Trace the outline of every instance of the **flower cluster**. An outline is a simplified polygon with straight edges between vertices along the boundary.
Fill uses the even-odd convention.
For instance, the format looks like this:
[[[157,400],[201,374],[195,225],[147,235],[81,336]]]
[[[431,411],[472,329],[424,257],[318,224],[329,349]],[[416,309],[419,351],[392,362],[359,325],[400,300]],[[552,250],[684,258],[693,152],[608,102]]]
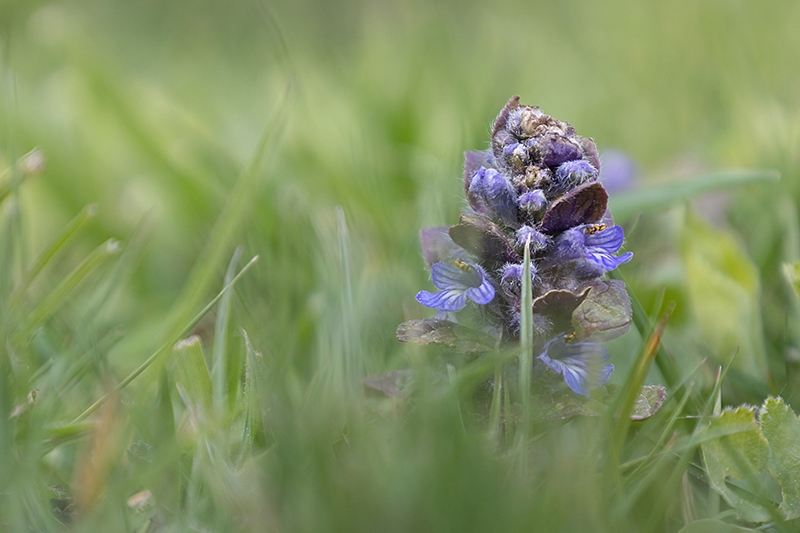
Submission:
[[[630,303],[623,282],[605,279],[605,274],[632,259],[632,252],[618,254],[625,238],[621,226],[615,226],[607,209],[608,195],[598,180],[600,163],[594,141],[577,135],[572,126],[548,116],[535,107],[520,105],[518,96],[511,99],[496,118],[492,131],[490,150],[466,153],[463,184],[468,206],[456,226],[424,229],[421,233],[422,249],[438,292],[420,291],[416,300],[438,311],[436,319],[414,320],[401,324],[396,335],[403,341],[444,344],[460,350],[478,352],[488,350],[519,336],[524,247],[530,246],[534,339],[540,364],[534,370],[540,372],[557,371],[572,391],[584,395],[605,383],[613,369],[606,348],[598,342],[624,333],[631,323]]]

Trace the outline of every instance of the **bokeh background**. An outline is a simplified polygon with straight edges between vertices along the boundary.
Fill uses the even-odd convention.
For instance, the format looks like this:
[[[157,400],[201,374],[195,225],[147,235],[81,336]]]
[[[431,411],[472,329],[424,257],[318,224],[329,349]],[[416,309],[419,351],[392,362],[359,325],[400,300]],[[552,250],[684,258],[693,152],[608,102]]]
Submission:
[[[416,240],[420,227],[455,223],[465,204],[461,187],[462,152],[487,147],[491,121],[511,95],[573,125],[581,135],[594,138],[602,153],[619,149],[637,163],[637,187],[686,179],[722,168],[771,168],[781,171],[781,180],[753,184],[623,220],[635,260],[619,270],[647,311],[656,314],[664,301],[677,303],[665,343],[681,366],[710,388],[718,367],[739,350],[725,402],[755,402],[771,392],[796,402],[797,305],[781,270],[782,263],[800,260],[797,210],[800,190],[800,3],[789,1],[677,0],[668,2],[422,1],[103,1],[24,2],[0,2],[3,83],[0,140],[4,168],[36,146],[46,155],[47,169],[20,188],[19,262],[28,262],[87,204],[97,204],[98,216],[53,267],[52,281],[66,274],[94,247],[112,237],[127,243],[145,224],[149,237],[130,276],[92,328],[122,327],[126,330],[109,348],[102,373],[123,377],[157,347],[176,302],[186,302],[185,286],[238,179],[254,158],[266,129],[269,135],[267,155],[240,205],[242,216],[213,251],[212,278],[186,306],[198,309],[220,289],[227,262],[238,245],[260,259],[238,285],[235,313],[257,349],[271,355],[283,380],[304,391],[330,351],[357,349],[367,374],[406,367],[424,352],[411,351],[393,338],[397,323],[426,315],[412,297],[430,283]],[[347,221],[353,301],[350,317],[341,312],[342,272],[337,205]],[[623,376],[641,340],[635,331],[614,343],[615,363]],[[61,333],[79,328],[80,312],[61,318]],[[77,400],[66,408],[74,417],[87,406]],[[195,329],[202,336],[213,328],[213,316]],[[33,290],[45,295],[53,283],[43,282]],[[81,389],[88,393],[97,386],[88,376]],[[357,324],[356,340],[346,332]],[[663,378],[655,368],[650,381]]]

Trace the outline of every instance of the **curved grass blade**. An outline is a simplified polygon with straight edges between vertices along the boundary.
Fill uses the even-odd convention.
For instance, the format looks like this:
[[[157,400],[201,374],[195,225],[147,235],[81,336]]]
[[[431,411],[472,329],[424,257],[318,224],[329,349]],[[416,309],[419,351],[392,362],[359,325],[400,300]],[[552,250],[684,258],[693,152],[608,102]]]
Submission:
[[[728,169],[701,175],[686,180],[649,186],[620,193],[613,196],[609,199],[609,208],[618,222],[628,220],[637,214],[655,211],[708,192],[763,181],[777,181],[780,177],[780,173],[773,169]]]
[[[655,362],[663,376],[669,389],[676,395],[683,395],[685,384],[681,383],[680,377],[681,373],[674,360],[667,352],[661,344],[659,344],[658,351]],[[626,283],[627,290],[632,310],[632,320],[634,325],[642,338],[645,338],[652,327],[651,320],[639,301],[635,293],[631,290],[630,285]],[[625,278],[619,271],[613,271],[608,274],[611,278],[620,280],[626,282]],[[660,309],[660,304],[655,307],[656,310]]]
[[[611,457],[615,458],[614,462],[618,464],[627,433],[631,423],[631,416],[639,394],[650,367],[658,351],[662,334],[669,320],[674,306],[670,306],[653,328],[641,348],[639,355],[624,384],[621,388],[621,393],[617,398],[609,412],[609,416],[617,418],[609,423],[609,427],[613,427],[609,444],[611,448]]]
[[[44,430],[46,438],[44,442],[44,450],[48,451],[59,445],[75,441],[83,438],[91,432],[95,425],[95,422],[80,421],[67,424],[50,427]]]
[[[69,295],[77,285],[95,271],[111,256],[120,251],[121,247],[120,243],[114,239],[109,239],[90,253],[82,262],[55,287],[45,299],[38,304],[30,314],[22,333],[26,334],[61,307],[66,302]]]
[[[41,272],[58,252],[64,249],[67,244],[75,238],[83,227],[97,215],[97,207],[94,203],[86,206],[64,227],[59,235],[45,248],[42,251],[25,274],[23,282],[15,292],[14,299],[18,298],[20,294],[24,293],[30,284]]]
[[[35,148],[19,158],[12,167],[7,168],[0,172],[0,203],[14,191],[22,181],[39,173],[45,168],[45,159],[42,152],[39,148]]]
[[[84,420],[96,410],[112,395],[123,389],[141,374],[159,358],[162,354],[167,352],[174,343],[179,339],[185,336],[222,297],[227,289],[235,284],[241,277],[257,260],[259,256],[255,256],[215,297],[193,318],[187,323],[175,337],[167,341],[136,369],[132,372],[109,392],[105,394],[75,419],[72,423],[76,423]]]
[[[92,295],[89,304],[83,314],[87,323],[99,314],[103,307],[120,288],[124,286],[133,274],[138,263],[142,256],[145,247],[154,228],[154,222],[152,213],[148,213],[140,221],[128,239],[120,257]]]

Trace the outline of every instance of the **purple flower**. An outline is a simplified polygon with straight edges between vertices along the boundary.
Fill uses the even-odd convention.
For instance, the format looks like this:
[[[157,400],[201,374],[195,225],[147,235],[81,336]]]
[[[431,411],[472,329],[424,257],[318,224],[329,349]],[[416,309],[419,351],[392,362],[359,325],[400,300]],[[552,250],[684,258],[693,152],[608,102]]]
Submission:
[[[527,148],[523,145],[517,142],[505,145],[503,148],[503,156],[505,161],[514,171],[518,172],[522,171],[529,161],[529,156]]]
[[[521,281],[524,267],[523,264],[507,263],[501,268],[501,277],[502,281]],[[530,266],[531,280],[533,281],[535,277],[536,269],[535,265],[532,262]]]
[[[598,170],[587,161],[581,159],[579,160],[567,161],[559,166],[556,171],[556,177],[557,189],[560,191],[566,191],[583,184],[597,179],[598,175]]]
[[[547,236],[541,233],[530,226],[524,225],[516,232],[515,244],[519,247],[524,247],[529,238],[531,243],[530,247],[532,252],[533,252],[543,249],[547,246],[548,240]]]
[[[605,384],[614,368],[613,364],[603,364],[610,358],[605,345],[590,342],[566,343],[564,335],[560,335],[546,344],[543,352],[537,357],[553,370],[562,375],[569,388],[578,394],[588,396],[590,391]]]
[[[523,208],[527,208],[535,210],[541,210],[548,204],[544,193],[541,189],[536,189],[531,191],[526,192],[519,196],[518,201],[519,206]]]
[[[629,262],[633,256],[633,252],[628,252],[619,256],[614,256],[622,246],[624,239],[624,232],[621,226],[614,226],[597,231],[586,233],[584,237],[584,242],[586,249],[586,257],[588,260],[606,271],[613,270],[620,265]],[[604,226],[592,226],[592,228],[602,227]]]
[[[619,256],[612,255],[618,252],[624,241],[624,232],[621,226],[606,227],[602,225],[589,225],[570,229],[562,233],[556,241],[549,265],[583,258],[596,270],[600,271],[599,275],[612,270],[632,259],[634,253],[628,252]]]
[[[468,192],[486,207],[489,212],[497,216],[505,223],[512,226],[517,225],[517,193],[508,181],[496,169],[481,167],[473,174]]]
[[[482,267],[476,264],[467,263],[460,260],[454,260],[450,262],[437,262],[432,265],[432,279],[434,284],[440,291],[436,293],[422,290],[417,294],[416,299],[425,306],[448,312],[456,312],[461,310],[466,306],[467,298],[478,304],[486,305],[494,298],[495,290]]]
[[[636,163],[627,155],[621,151],[612,149],[603,152],[602,159],[602,165],[599,178],[608,192],[612,194],[630,189],[634,186],[637,178],[638,170]]]

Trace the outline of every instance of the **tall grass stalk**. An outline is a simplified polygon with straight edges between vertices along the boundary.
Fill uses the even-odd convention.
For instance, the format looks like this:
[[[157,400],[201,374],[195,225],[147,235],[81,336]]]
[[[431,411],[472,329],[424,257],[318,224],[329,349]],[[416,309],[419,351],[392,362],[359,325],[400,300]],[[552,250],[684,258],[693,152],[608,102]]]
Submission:
[[[527,476],[528,469],[527,465],[528,459],[527,443],[530,436],[530,428],[532,412],[531,399],[531,377],[533,361],[533,339],[531,265],[530,248],[530,236],[525,244],[523,263],[523,270],[521,284],[520,336],[519,375],[519,397],[522,408],[520,425],[517,429],[518,433],[517,437],[521,464],[521,472]]]

